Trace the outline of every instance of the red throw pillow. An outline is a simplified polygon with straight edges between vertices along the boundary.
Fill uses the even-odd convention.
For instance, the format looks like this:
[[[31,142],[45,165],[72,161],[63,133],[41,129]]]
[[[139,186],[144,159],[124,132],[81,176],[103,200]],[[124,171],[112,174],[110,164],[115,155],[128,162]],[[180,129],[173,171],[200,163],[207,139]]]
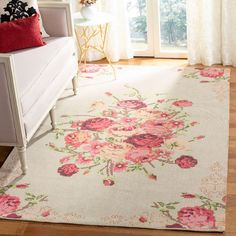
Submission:
[[[0,24],[0,53],[5,53],[21,49],[29,48],[38,46],[42,46],[46,44],[43,40],[40,33],[39,21],[39,17],[36,13],[36,15],[26,18],[13,21],[9,22],[5,22]]]

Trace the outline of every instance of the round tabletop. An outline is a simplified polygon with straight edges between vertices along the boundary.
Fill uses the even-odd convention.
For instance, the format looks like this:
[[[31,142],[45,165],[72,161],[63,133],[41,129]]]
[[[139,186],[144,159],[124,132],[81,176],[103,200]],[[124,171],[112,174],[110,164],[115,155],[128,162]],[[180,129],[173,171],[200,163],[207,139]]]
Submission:
[[[101,12],[98,12],[92,20],[83,18],[80,12],[78,12],[74,14],[74,25],[80,27],[96,26],[99,25],[110,23],[112,18],[110,14]]]

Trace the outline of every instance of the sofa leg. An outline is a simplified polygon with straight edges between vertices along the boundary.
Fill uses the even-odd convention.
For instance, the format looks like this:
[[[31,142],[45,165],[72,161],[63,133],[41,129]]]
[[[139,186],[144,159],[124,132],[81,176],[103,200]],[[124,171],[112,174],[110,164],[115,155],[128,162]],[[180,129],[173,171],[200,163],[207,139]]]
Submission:
[[[53,106],[53,107],[50,111],[49,113],[51,122],[51,125],[53,130],[56,129],[56,123],[55,114],[55,110],[56,106]]]
[[[73,89],[74,95],[77,95],[78,87],[77,89],[78,83],[78,79],[76,75],[72,80]]]
[[[26,162],[26,146],[20,146],[22,147],[17,147],[17,149],[21,165],[21,169],[24,176],[27,172],[27,168],[28,169]]]

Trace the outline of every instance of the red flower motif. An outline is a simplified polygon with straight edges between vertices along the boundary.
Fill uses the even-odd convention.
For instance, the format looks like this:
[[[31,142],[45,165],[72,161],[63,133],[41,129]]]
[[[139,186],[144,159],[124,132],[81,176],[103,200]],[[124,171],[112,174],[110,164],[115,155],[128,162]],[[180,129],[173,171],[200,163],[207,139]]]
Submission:
[[[222,200],[225,204],[227,201],[227,195],[223,197]]]
[[[68,157],[64,157],[59,160],[61,164],[63,164],[69,161],[70,159],[69,155]]]
[[[172,103],[174,106],[181,107],[189,107],[193,105],[194,104],[190,101],[186,100],[180,100],[176,101]]]
[[[85,157],[81,154],[79,154],[75,162],[78,164],[80,164],[84,165],[89,163],[93,160]]]
[[[79,128],[81,126],[82,122],[83,121],[73,121],[71,125],[71,128]]]
[[[214,78],[216,78],[224,76],[224,71],[223,69],[213,68],[206,68],[200,71],[200,75],[203,77]]]
[[[117,112],[116,112],[112,110],[106,110],[108,111],[103,111],[102,115],[103,113],[103,116],[108,117],[117,117]]]
[[[147,222],[147,217],[144,216],[140,216],[139,220],[142,224],[143,223]]]
[[[113,168],[114,172],[121,172],[126,170],[128,165],[128,163],[126,162],[118,162],[120,163],[115,163],[114,167]]]
[[[103,147],[109,144],[105,142],[95,141],[91,141],[89,145],[84,146],[84,150],[88,151],[89,152],[93,155],[95,155],[99,154]]]
[[[198,161],[191,156],[183,155],[182,156],[178,158],[175,160],[175,164],[176,164],[180,167],[186,169],[193,167],[196,165],[197,165]]]
[[[92,118],[90,119],[89,119],[83,122],[81,126],[81,130],[86,130],[97,131],[101,131],[107,128],[114,123],[113,122],[113,121],[107,118]]]
[[[198,122],[194,121],[189,124],[192,126],[196,126],[194,125],[200,124]]]
[[[80,68],[80,72],[83,73],[95,73],[99,71],[100,70],[100,66],[98,65],[92,65],[86,64],[88,65],[85,65],[81,67]]]
[[[142,108],[147,107],[147,105],[141,101],[139,100],[122,100],[124,101],[120,101],[118,104],[118,106],[126,109],[138,109]]]
[[[144,147],[149,148],[156,147],[160,147],[164,142],[163,138],[157,136],[152,134],[146,133],[147,134],[142,134],[134,135],[125,140],[124,142],[134,145],[136,147]]]
[[[147,148],[138,148],[136,149],[132,149],[128,152],[126,153],[125,158],[127,160],[131,161],[135,163],[142,163],[151,162],[156,159],[155,155],[152,153],[151,149]]]
[[[196,228],[215,228],[215,220],[214,213],[212,210],[204,208],[197,206],[193,207],[185,207],[181,209],[178,212],[178,221],[185,226],[186,226],[191,229]]]
[[[182,195],[183,198],[195,198],[195,195],[194,194],[184,193]]]
[[[110,179],[105,179],[107,180],[103,180],[103,184],[106,186],[110,186],[114,185],[114,181]]]
[[[79,132],[80,131],[76,131],[74,132],[69,134],[65,136],[65,143],[76,148],[80,146],[85,143],[87,143],[89,136],[88,134]]]
[[[171,120],[169,122],[172,127],[175,128],[184,128],[184,122],[183,121]]]
[[[40,216],[47,217],[50,215],[50,211],[48,210],[44,211],[40,214],[42,215]]]
[[[121,117],[121,122],[125,124],[132,124],[136,122],[137,118],[123,117],[122,119]]]
[[[167,139],[167,138],[171,138],[172,134],[171,127],[173,126],[168,122],[170,121],[156,120],[149,120],[145,122],[145,123],[141,125],[141,128],[147,132],[147,133],[155,135],[159,137]]]
[[[14,213],[12,213],[6,216],[8,218],[15,219],[19,219],[23,217]]]
[[[8,195],[6,194],[2,194],[4,195],[0,195],[0,216],[6,215],[13,212],[17,210],[21,202],[20,201],[19,197],[15,196]]]
[[[16,188],[24,189],[29,187],[29,184],[18,184],[17,183]]]
[[[66,164],[58,168],[58,172],[60,175],[69,177],[75,174],[79,171],[79,168],[74,164]]]
[[[170,157],[172,154],[172,152],[165,150],[159,149],[156,151],[157,157],[158,157],[166,159]]]
[[[153,174],[152,174],[148,176],[149,179],[157,181],[155,180],[157,180],[157,176]]]

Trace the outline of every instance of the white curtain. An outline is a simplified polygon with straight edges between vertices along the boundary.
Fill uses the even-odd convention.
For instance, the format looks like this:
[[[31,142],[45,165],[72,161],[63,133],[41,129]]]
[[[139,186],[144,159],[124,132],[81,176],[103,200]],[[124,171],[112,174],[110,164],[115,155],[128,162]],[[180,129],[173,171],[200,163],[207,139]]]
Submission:
[[[205,65],[220,64],[228,65],[232,65],[236,66],[236,0],[187,0],[187,17],[188,39],[188,56],[190,64],[195,64],[200,63]]]
[[[113,62],[118,61],[121,59],[129,59],[133,57],[133,54],[131,42],[130,35],[128,19],[127,4],[127,0],[101,0],[101,7],[102,11],[109,13],[112,15],[113,20],[110,26],[110,29],[108,35],[107,48],[107,52]]]

